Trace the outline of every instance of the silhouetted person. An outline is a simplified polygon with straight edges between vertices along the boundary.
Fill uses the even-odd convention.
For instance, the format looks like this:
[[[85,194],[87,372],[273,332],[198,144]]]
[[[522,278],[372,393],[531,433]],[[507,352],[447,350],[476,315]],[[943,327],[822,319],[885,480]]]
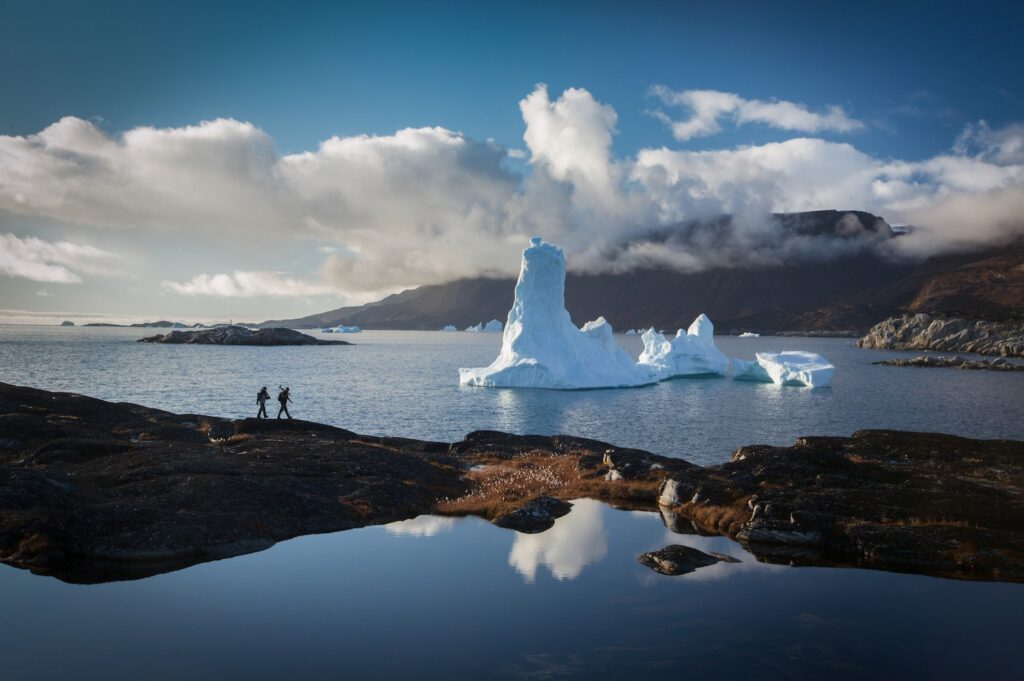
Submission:
[[[281,419],[281,413],[284,413],[288,419],[292,418],[287,408],[287,404],[290,400],[290,388],[280,388],[279,385],[280,392],[277,398],[280,404],[279,412],[276,418]]]
[[[266,410],[266,403],[270,396],[266,386],[263,386],[259,392],[258,392],[256,400],[259,407],[257,418],[268,418],[268,414]]]

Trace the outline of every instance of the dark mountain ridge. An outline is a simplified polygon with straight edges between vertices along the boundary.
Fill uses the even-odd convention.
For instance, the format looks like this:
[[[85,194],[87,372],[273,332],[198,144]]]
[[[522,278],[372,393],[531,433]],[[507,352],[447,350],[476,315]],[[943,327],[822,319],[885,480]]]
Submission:
[[[656,327],[670,329],[685,327],[702,311],[710,316],[719,332],[759,331],[764,332],[861,333],[884,318],[907,311],[1004,318],[1024,314],[1024,242],[966,252],[933,256],[920,262],[894,259],[883,254],[887,249],[873,247],[899,237],[879,216],[855,211],[818,211],[773,216],[788,234],[859,239],[865,246],[828,260],[799,259],[784,265],[717,267],[688,273],[665,267],[647,267],[619,273],[569,273],[566,280],[566,306],[577,325],[602,315],[617,329]],[[438,329],[449,323],[461,328],[494,318],[504,320],[512,303],[515,279],[475,277],[403,291],[367,305],[346,307],[298,319],[265,321],[262,325],[307,328],[345,324],[370,329]],[[649,240],[680,245],[706,239],[715,232],[706,223],[689,223],[650,234]],[[719,218],[719,228],[728,229],[728,218]]]

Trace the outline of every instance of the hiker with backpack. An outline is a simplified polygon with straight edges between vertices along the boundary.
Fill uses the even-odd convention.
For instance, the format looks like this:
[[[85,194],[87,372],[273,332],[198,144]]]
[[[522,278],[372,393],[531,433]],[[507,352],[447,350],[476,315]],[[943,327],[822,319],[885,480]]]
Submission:
[[[278,399],[280,406],[277,419],[280,419],[282,411],[286,415],[288,419],[292,418],[287,408],[287,404],[290,400],[290,387],[281,388],[279,385],[279,391]]]
[[[269,418],[266,409],[266,403],[270,396],[266,386],[263,386],[257,395],[256,400],[259,406],[259,410],[257,415],[257,419],[261,418]]]

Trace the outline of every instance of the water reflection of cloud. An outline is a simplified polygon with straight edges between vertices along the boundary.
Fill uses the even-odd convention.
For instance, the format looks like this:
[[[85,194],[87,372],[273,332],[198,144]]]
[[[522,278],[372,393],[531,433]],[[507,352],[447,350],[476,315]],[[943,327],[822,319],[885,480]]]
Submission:
[[[412,519],[390,523],[384,526],[385,530],[391,534],[409,536],[431,537],[442,532],[450,531],[459,519],[454,518],[428,515],[422,515]]]
[[[546,566],[557,580],[570,580],[576,578],[586,566],[604,558],[607,552],[607,540],[602,515],[602,503],[588,499],[580,499],[573,502],[574,506],[570,513],[557,520],[552,528],[540,534],[517,534],[510,552],[508,561],[523,577],[525,582],[530,583],[535,581],[537,571],[540,566]]]

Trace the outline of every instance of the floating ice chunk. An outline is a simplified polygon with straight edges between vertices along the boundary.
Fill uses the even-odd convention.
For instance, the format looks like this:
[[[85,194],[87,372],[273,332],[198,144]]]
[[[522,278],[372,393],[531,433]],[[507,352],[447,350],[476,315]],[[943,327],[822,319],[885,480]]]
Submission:
[[[521,387],[555,389],[576,389],[637,386],[651,383],[657,380],[649,368],[639,366],[614,342],[611,326],[602,318],[586,324],[582,330],[574,326],[564,304],[565,256],[561,249],[536,237],[523,253],[520,275],[515,290],[514,302],[505,325],[501,353],[488,368],[459,369],[460,383],[464,385],[496,387]]]
[[[788,351],[777,353],[756,353],[756,361],[733,360],[733,380],[767,382],[771,382],[780,385],[816,387],[825,387],[830,384],[835,368],[829,361],[817,354],[803,351]]]
[[[625,332],[625,335],[638,335],[638,333],[637,329],[633,328],[631,328]]]
[[[750,332],[744,332],[738,335],[739,338],[746,338],[759,337],[760,335],[761,334]]]
[[[477,325],[472,325],[465,328],[464,331],[469,332],[477,333],[481,332],[483,328],[483,324],[475,324]]]
[[[352,326],[340,325],[334,329],[334,333],[361,333],[361,328],[357,326]]]
[[[493,319],[483,326],[482,331],[487,332],[501,333],[503,330],[503,323],[496,319]]]
[[[450,324],[449,324],[440,329],[440,330],[444,332],[453,332],[457,331],[457,329],[454,325]]]
[[[706,315],[700,314],[685,333],[681,328],[670,342],[664,336],[652,328],[643,333],[644,349],[639,358],[639,365],[648,367],[661,379],[688,376],[717,375],[727,375],[729,360],[715,345],[713,334],[714,326]]]

